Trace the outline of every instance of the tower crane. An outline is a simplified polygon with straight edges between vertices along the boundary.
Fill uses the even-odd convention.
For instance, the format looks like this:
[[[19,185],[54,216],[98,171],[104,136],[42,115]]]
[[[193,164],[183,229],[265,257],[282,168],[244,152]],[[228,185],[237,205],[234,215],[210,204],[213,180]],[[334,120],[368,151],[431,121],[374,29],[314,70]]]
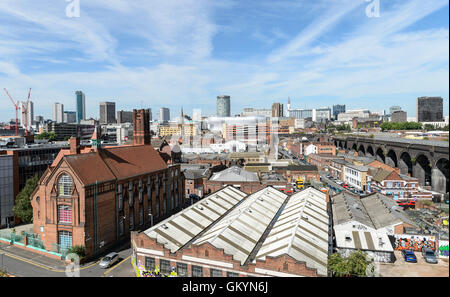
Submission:
[[[31,88],[29,90],[28,97],[26,102],[22,102],[22,114],[25,119],[25,135],[28,135],[29,131],[28,130],[28,110],[30,98]]]
[[[16,103],[8,92],[6,88],[4,88],[5,91],[8,96],[15,107],[16,113],[16,119],[15,132],[17,137],[18,135],[18,111],[20,107],[19,106],[19,101],[16,102],[18,103]]]

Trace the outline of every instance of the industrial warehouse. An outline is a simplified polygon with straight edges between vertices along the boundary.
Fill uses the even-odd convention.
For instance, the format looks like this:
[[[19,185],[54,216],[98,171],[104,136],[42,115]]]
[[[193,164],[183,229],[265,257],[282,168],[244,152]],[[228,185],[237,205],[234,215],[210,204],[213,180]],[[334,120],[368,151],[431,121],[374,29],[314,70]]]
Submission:
[[[185,209],[143,232],[132,232],[131,241],[133,252],[133,264],[140,275],[145,275],[156,270],[167,275],[176,270],[178,276],[193,276],[197,277],[216,276],[327,276],[327,268],[329,248],[329,217],[327,211],[327,195],[316,189],[310,188],[289,196],[270,186],[249,195],[230,185],[209,195],[197,203]]]

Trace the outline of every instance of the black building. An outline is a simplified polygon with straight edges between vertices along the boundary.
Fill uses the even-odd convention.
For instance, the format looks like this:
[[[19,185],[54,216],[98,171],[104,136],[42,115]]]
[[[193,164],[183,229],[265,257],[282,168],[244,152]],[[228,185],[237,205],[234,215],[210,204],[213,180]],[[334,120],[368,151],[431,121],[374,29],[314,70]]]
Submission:
[[[443,121],[443,97],[417,97],[417,122],[438,122]]]

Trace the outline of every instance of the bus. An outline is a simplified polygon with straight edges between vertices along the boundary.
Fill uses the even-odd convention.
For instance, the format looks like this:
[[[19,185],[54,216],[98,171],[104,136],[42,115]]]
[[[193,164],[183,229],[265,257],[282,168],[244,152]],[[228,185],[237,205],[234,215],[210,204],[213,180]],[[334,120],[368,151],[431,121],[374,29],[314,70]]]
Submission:
[[[296,181],[296,185],[297,189],[304,189],[304,183],[303,179],[299,178],[297,178]]]

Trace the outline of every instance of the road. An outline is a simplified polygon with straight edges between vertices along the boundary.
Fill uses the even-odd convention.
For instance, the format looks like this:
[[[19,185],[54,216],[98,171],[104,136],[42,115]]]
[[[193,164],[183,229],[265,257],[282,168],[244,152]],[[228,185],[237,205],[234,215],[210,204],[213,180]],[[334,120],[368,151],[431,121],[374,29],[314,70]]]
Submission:
[[[68,265],[61,261],[37,254],[12,246],[0,243],[0,269],[4,270],[8,273],[18,277],[66,277],[66,269]],[[83,265],[78,269],[80,277],[131,277],[135,276],[133,268],[131,264],[131,248],[128,246],[116,249],[119,254],[120,261],[108,269],[104,269],[98,266],[99,259],[90,262]]]

